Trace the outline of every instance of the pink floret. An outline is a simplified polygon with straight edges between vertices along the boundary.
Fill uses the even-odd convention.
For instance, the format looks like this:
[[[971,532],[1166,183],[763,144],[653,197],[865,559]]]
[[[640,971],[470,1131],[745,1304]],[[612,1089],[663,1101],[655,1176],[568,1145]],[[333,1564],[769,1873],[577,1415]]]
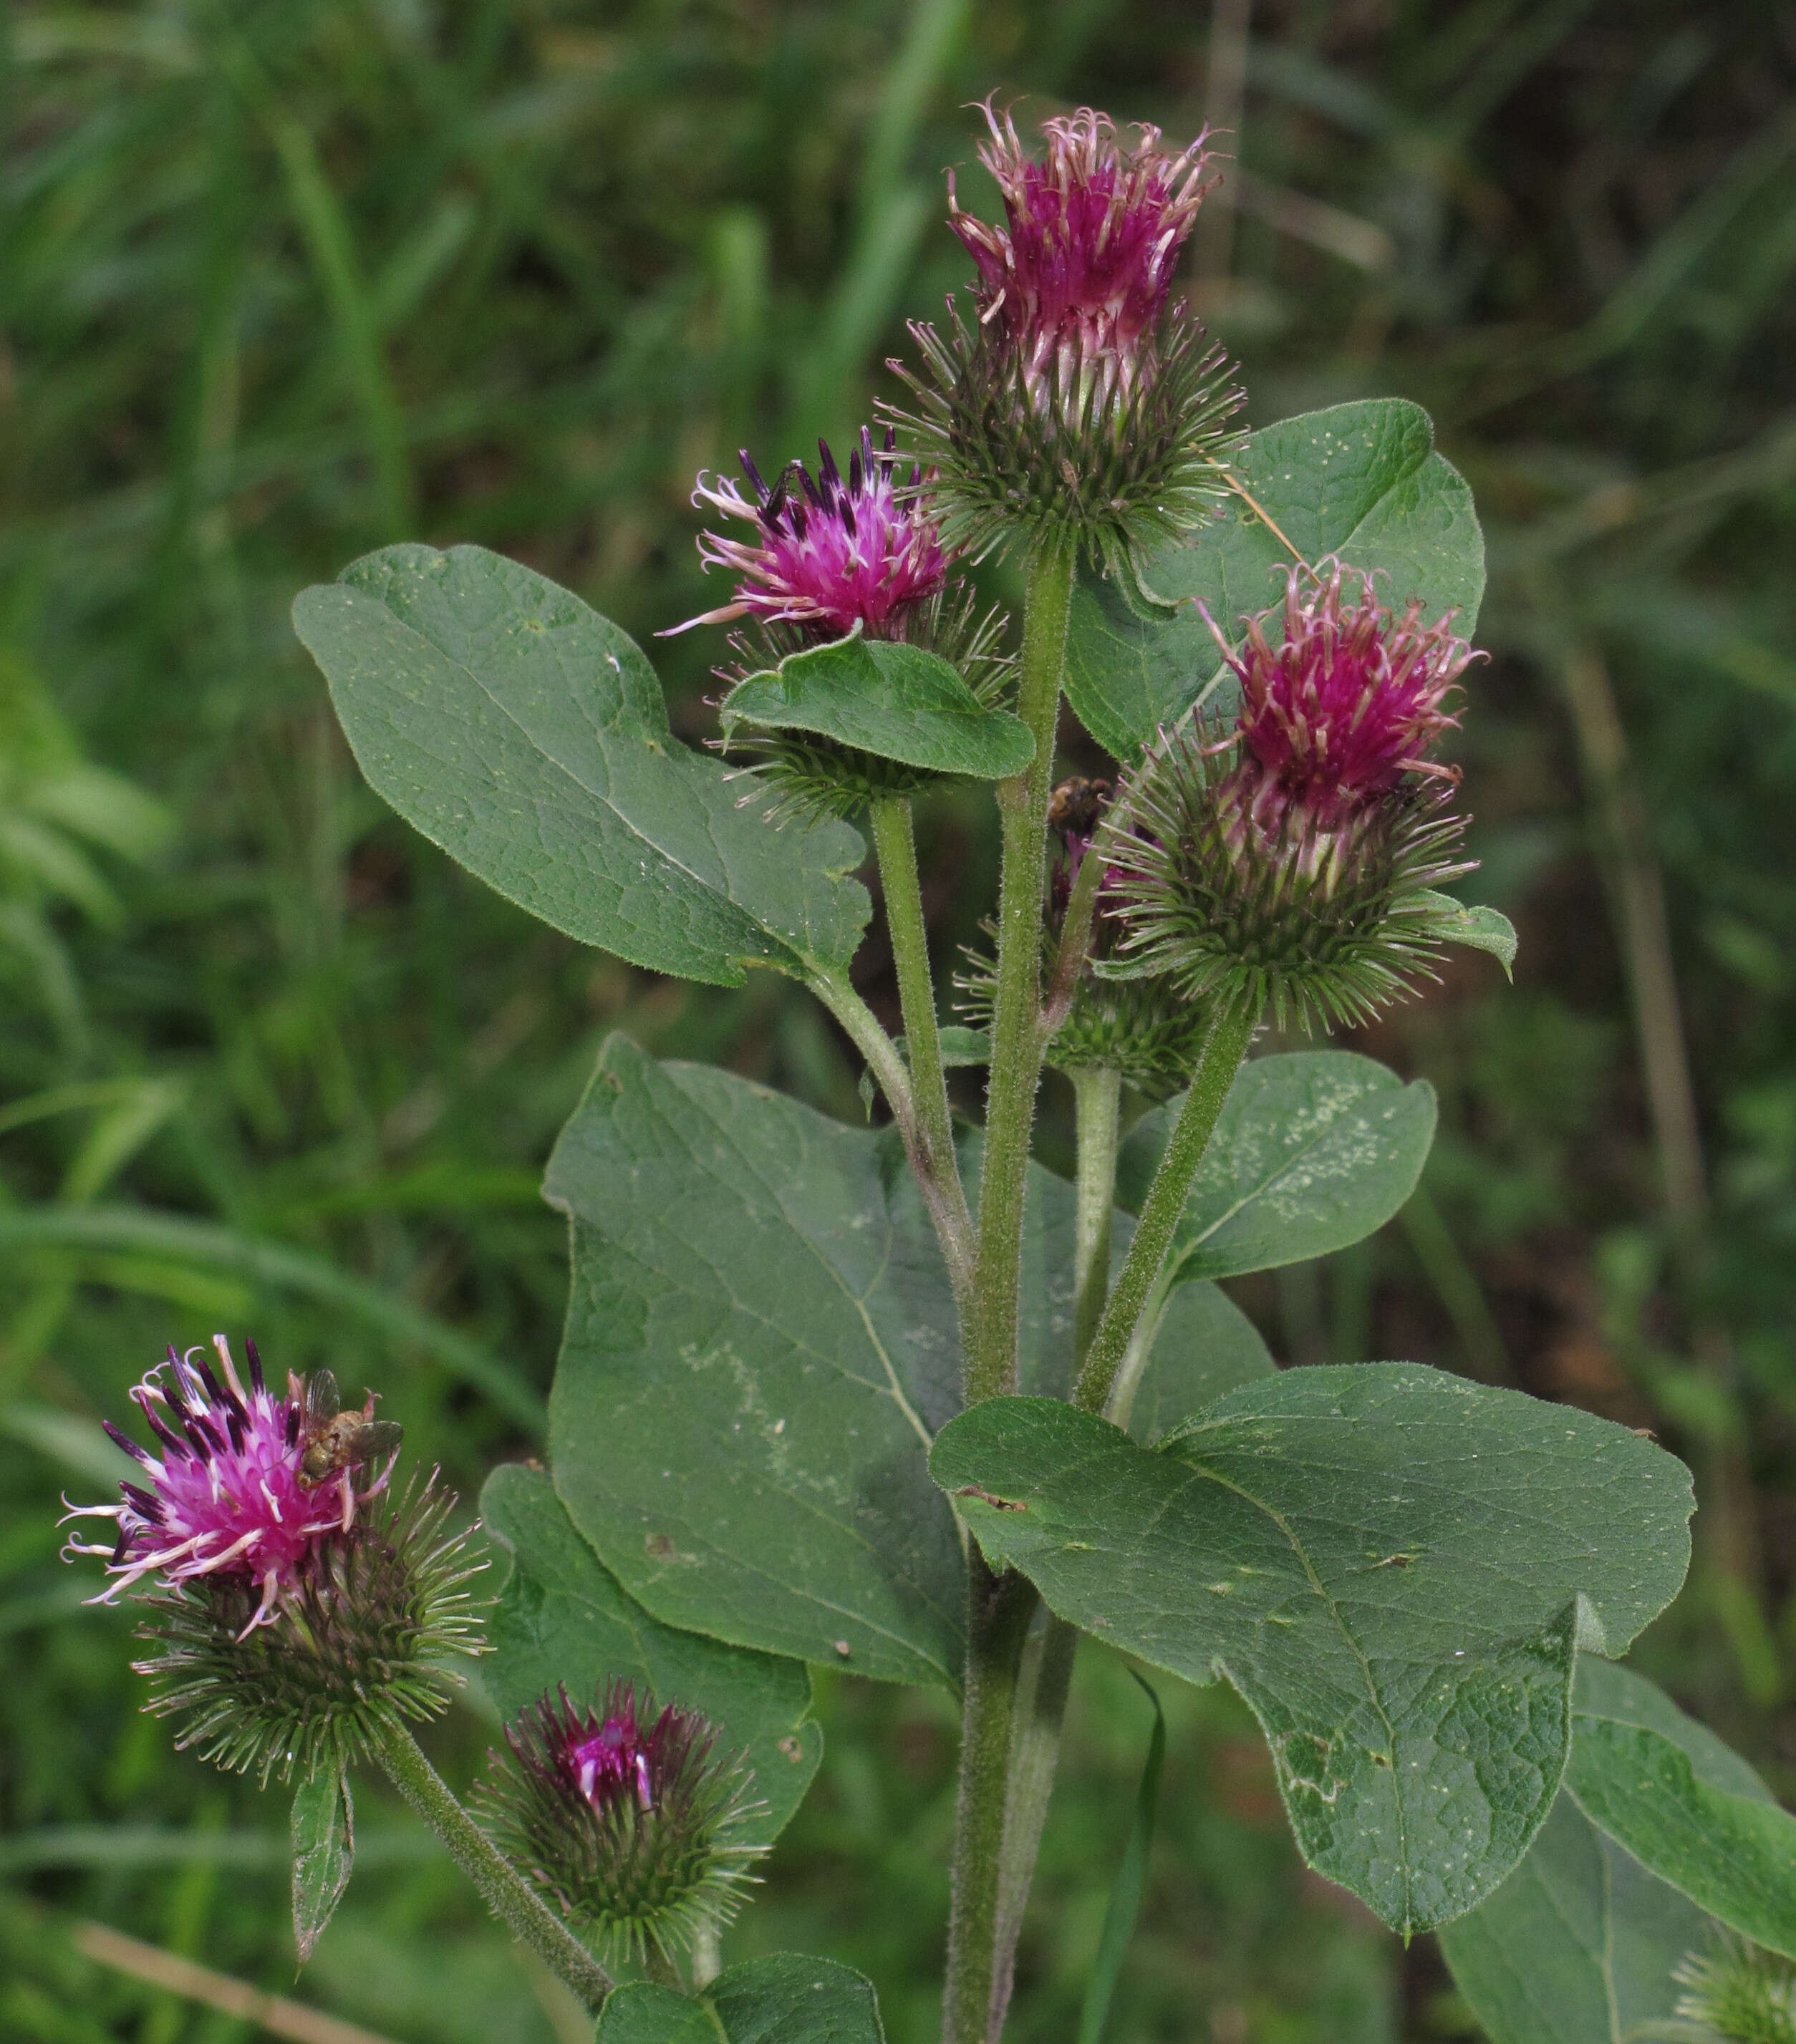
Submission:
[[[1010,115],[998,117],[988,101],[983,109],[991,137],[979,155],[1003,195],[1007,226],[997,228],[960,209],[950,178],[950,224],[978,265],[980,317],[1021,350],[1030,390],[1040,401],[1056,367],[1063,392],[1076,390],[1082,376],[1129,387],[1141,343],[1160,321],[1180,253],[1213,177],[1208,177],[1207,132],[1177,155],[1160,149],[1159,129],[1143,125],[1134,148],[1123,149],[1110,117],[1088,108],[1044,125],[1048,156],[1042,162],[1025,155]]]
[[[1423,628],[1421,602],[1413,599],[1399,617],[1379,604],[1371,575],[1359,575],[1357,601],[1343,602],[1343,582],[1351,572],[1329,559],[1314,570],[1297,566],[1288,571],[1281,644],[1271,647],[1263,628],[1274,611],[1248,620],[1241,651],[1233,651],[1207,612],[1203,613],[1242,689],[1236,732],[1246,754],[1239,772],[1251,786],[1250,813],[1263,828],[1271,826],[1286,808],[1301,807],[1317,828],[1333,831],[1413,774],[1453,778],[1455,770],[1427,756],[1444,730],[1456,723],[1444,704],[1473,655],[1465,642],[1452,635],[1453,613]]]
[[[358,1499],[383,1486],[387,1473],[359,1493],[347,1469],[312,1488],[300,1481],[304,1385],[291,1377],[284,1397],[267,1390],[254,1343],[249,1344],[250,1388],[238,1379],[225,1339],[213,1338],[223,1376],[214,1375],[198,1349],[181,1358],[173,1351],[131,1392],[162,1451],[160,1460],[107,1422],[108,1435],[142,1466],[142,1481],[122,1483],[123,1504],[71,1508],[70,1517],[109,1518],[117,1524],[117,1542],[110,1546],[70,1540],[66,1553],[105,1558],[113,1579],[93,1603],[110,1603],[152,1574],[170,1586],[215,1573],[259,1579],[262,1600],[244,1633],[270,1622],[317,1540],[352,1525]]]
[[[698,544],[706,568],[721,567],[739,577],[731,604],[688,620],[675,631],[752,616],[767,623],[794,625],[819,641],[846,636],[858,625],[869,638],[901,637],[904,613],[942,588],[949,564],[936,526],[910,492],[926,480],[913,466],[902,498],[893,434],[878,453],[864,428],[845,480],[822,441],[817,480],[794,461],[770,490],[744,450],[739,457],[753,496],[731,481],[700,475],[692,501],[755,527],[752,541],[706,532]]]

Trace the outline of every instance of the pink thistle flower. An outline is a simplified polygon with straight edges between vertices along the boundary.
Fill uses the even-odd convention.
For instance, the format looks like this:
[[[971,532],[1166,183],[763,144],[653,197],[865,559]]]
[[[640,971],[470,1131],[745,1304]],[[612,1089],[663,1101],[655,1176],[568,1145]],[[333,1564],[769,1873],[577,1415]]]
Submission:
[[[1008,113],[1000,119],[988,100],[983,106],[991,139],[978,152],[1003,197],[1008,225],[997,228],[960,210],[949,179],[950,225],[978,265],[981,325],[998,327],[1022,357],[1025,383],[1036,409],[1044,409],[1056,390],[1101,412],[1114,391],[1131,391],[1142,348],[1164,312],[1175,265],[1205,194],[1213,185],[1206,131],[1176,155],[1160,149],[1159,129],[1142,125],[1136,146],[1125,150],[1110,117],[1088,108],[1044,124],[1048,155],[1040,162],[1025,155]]]
[[[269,1392],[254,1342],[247,1344],[251,1386],[244,1389],[222,1335],[213,1337],[223,1381],[196,1349],[153,1368],[130,1394],[163,1451],[160,1460],[108,1421],[102,1424],[112,1441],[143,1466],[144,1481],[121,1483],[122,1504],[70,1508],[69,1518],[110,1518],[118,1528],[112,1546],[70,1539],[64,1556],[97,1555],[106,1559],[113,1580],[92,1603],[110,1604],[150,1575],[175,1588],[197,1578],[233,1574],[260,1580],[261,1599],[239,1638],[273,1620],[280,1601],[298,1582],[303,1566],[321,1537],[351,1529],[358,1501],[385,1487],[391,1465],[372,1483],[356,1483],[354,1466],[333,1464],[316,1478],[308,1473],[308,1453],[317,1467],[318,1443],[308,1438],[306,1385],[290,1374],[287,1396]],[[372,1398],[360,1420],[372,1422]]]
[[[878,453],[865,427],[844,479],[822,440],[817,480],[794,460],[770,490],[744,449],[739,456],[752,497],[732,482],[700,474],[692,501],[756,528],[752,541],[706,532],[698,542],[705,568],[721,567],[739,576],[733,601],[660,635],[671,636],[697,625],[731,622],[750,616],[765,624],[793,625],[818,641],[846,636],[858,626],[871,638],[902,638],[906,613],[943,589],[950,561],[936,524],[914,494],[927,479],[917,465],[904,482],[891,430]]]
[[[731,1918],[764,1846],[741,1840],[741,1828],[766,1810],[751,1797],[752,1777],[741,1760],[716,1754],[717,1728],[697,1712],[671,1702],[659,1712],[646,1696],[640,1710],[633,1685],[614,1680],[598,1686],[595,1708],[575,1706],[563,1684],[523,1711],[504,1732],[513,1766],[493,1754],[496,1773],[476,1793],[501,1849],[570,1915],[606,1933],[626,1950],[639,1954],[652,1942],[664,1951]]]
[[[1426,755],[1442,732],[1458,721],[1443,706],[1473,655],[1467,643],[1452,634],[1453,612],[1424,629],[1419,599],[1397,617],[1378,601],[1371,575],[1360,574],[1358,601],[1344,603],[1343,582],[1352,572],[1331,558],[1315,569],[1295,565],[1287,573],[1282,644],[1271,647],[1263,629],[1274,609],[1244,620],[1247,636],[1237,656],[1202,605],[1199,608],[1241,686],[1241,702],[1235,735],[1244,750],[1234,790],[1248,816],[1263,831],[1275,834],[1287,813],[1302,812],[1319,832],[1334,832],[1415,774],[1455,782],[1457,770]]]

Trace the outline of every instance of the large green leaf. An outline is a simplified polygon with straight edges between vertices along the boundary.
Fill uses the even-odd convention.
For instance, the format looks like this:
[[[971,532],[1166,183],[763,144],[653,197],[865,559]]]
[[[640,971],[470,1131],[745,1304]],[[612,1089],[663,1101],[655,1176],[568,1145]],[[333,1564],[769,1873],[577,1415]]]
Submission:
[[[829,1960],[779,1954],[733,1966],[694,2000],[650,1983],[621,1986],[607,2001],[598,2023],[595,2044],[883,2044],[883,2035],[872,1985],[856,1972]]]
[[[1670,2029],[1680,1992],[1671,1972],[1683,1955],[1709,1948],[1714,1927],[1683,1895],[1654,1877],[1585,1818],[1569,1797],[1562,1795],[1521,1865],[1485,1902],[1440,1931],[1440,1946],[1456,1982],[1492,2044],[1609,2044],[1679,2034]]]
[[[1598,1662],[1582,1667],[1575,1706],[1573,1746],[1565,1785],[1585,1815],[1654,1875],[1680,1891],[1703,1910],[1759,1945],[1796,1958],[1796,1819],[1779,1807],[1749,1766],[1640,1677]]]
[[[1013,714],[984,707],[955,668],[936,655],[908,644],[868,641],[860,634],[790,655],[775,670],[747,676],[732,690],[719,709],[726,734],[735,723],[818,734],[879,758],[942,774],[994,780],[1024,771],[1034,755],[1034,740],[1028,727]]]
[[[960,1662],[963,1562],[952,1516],[927,1473],[928,1444],[960,1406],[960,1360],[954,1308],[936,1240],[895,1135],[842,1124],[713,1067],[657,1063],[615,1036],[550,1161],[546,1196],[570,1214],[573,1274],[567,1331],[551,1404],[554,1480],[573,1520],[631,1595],[669,1625],[891,1680],[956,1681]],[[1021,1357],[1028,1388],[1064,1393],[1071,1380],[1075,1221],[1073,1189],[1032,1166],[1025,1248]],[[1263,1347],[1236,1309],[1209,1292],[1175,1320],[1177,1381],[1165,1385],[1151,1362],[1140,1404],[1162,1422],[1265,1366]],[[1118,1216],[1119,1255],[1132,1224]]]
[[[590,1703],[601,1681],[616,1677],[698,1711],[719,1727],[719,1751],[745,1754],[763,1810],[743,1827],[747,1843],[771,1843],[794,1812],[816,1773],[822,1750],[821,1728],[811,1719],[810,1673],[801,1663],[733,1647],[663,1625],[629,1599],[571,1523],[545,1471],[507,1465],[494,1471],[483,1491],[482,1514],[490,1532],[511,1552],[513,1564],[488,1627],[493,1658],[483,1665],[485,1685],[508,1719],[561,1683],[577,1703]]]
[[[502,893],[565,932],[644,967],[720,985],[740,985],[745,964],[838,966],[852,955],[871,911],[866,890],[851,876],[865,854],[859,834],[838,823],[773,831],[740,804],[726,768],[674,740],[655,674],[633,641],[576,597],[529,569],[474,546],[439,551],[410,544],[388,548],[352,563],[337,582],[304,590],[294,605],[295,629],[327,677],[337,713],[367,779],[408,821]]]
[[[1236,471],[1241,486],[1307,563],[1336,553],[1351,567],[1386,571],[1385,601],[1421,597],[1430,616],[1456,608],[1459,632],[1471,635],[1484,590],[1483,542],[1468,486],[1434,448],[1427,413],[1404,399],[1358,401],[1287,420],[1253,433]],[[1240,616],[1262,611],[1282,597],[1282,574],[1293,555],[1242,498],[1233,497],[1221,522],[1157,548],[1140,565],[1145,590],[1178,605],[1170,614],[1111,580],[1083,578],[1074,596],[1065,677],[1067,696],[1087,730],[1115,755],[1127,761],[1160,725],[1176,721],[1219,671],[1217,647],[1194,605],[1200,599],[1230,640],[1239,640]],[[1225,675],[1215,704],[1233,700],[1233,682]]]
[[[1320,1256],[1361,1239],[1394,1216],[1413,1192],[1432,1143],[1437,1112],[1433,1089],[1424,1081],[1407,1084],[1371,1059],[1342,1051],[1280,1055],[1245,1063],[1232,1086],[1176,1231],[1171,1255],[1180,1278],[1227,1277]],[[1129,1211],[1140,1210],[1183,1099],[1152,1110],[1132,1128],[1118,1155],[1117,1200]]]
[[[1382,1364],[1291,1370],[1235,1391],[1148,1451],[1107,1424],[1051,1400],[994,1400],[962,1415],[937,1439],[931,1466],[994,1564],[1019,1566],[1060,1616],[1193,1681],[1227,1678],[1248,1700],[1267,1735],[1290,1819],[1306,1858],[1406,1932],[1446,1921],[1475,1905],[1515,1865],[1550,1808],[1566,1762],[1575,1642],[1617,1654],[1675,1593],[1687,1564],[1690,1483],[1683,1465],[1626,1427],[1408,1365]]]

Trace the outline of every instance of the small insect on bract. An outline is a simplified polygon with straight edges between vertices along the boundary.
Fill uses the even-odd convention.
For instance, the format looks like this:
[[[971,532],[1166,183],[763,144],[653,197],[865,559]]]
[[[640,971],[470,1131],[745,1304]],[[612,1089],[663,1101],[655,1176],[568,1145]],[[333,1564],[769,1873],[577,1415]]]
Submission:
[[[307,1488],[316,1487],[343,1470],[368,1464],[379,1457],[398,1449],[403,1435],[400,1423],[375,1420],[372,1395],[362,1408],[342,1409],[338,1385],[332,1370],[320,1368],[306,1380],[302,1414],[299,1481]]]

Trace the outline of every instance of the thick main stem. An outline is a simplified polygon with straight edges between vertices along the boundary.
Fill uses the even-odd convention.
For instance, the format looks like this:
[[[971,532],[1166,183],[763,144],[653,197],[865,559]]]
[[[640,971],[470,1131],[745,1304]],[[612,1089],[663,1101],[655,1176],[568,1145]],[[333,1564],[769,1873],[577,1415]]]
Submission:
[[[1081,1068],[1070,1074],[1075,1093],[1077,1147],[1075,1231],[1075,1366],[1083,1364],[1101,1320],[1108,1289],[1121,1089],[1121,1073],[1110,1068]]]
[[[1151,1295],[1194,1177],[1255,1027],[1256,1014],[1244,1007],[1221,1010],[1212,1025],[1141,1213],[1129,1252],[1112,1292],[1079,1377],[1075,1400],[1085,1411],[1102,1413],[1140,1317]]]
[[[919,878],[911,806],[906,797],[885,796],[873,800],[870,819],[883,892],[887,926],[898,984],[918,1131],[932,1176],[940,1178],[956,1174],[952,1135]]]
[[[406,1730],[390,1724],[378,1734],[373,1754],[402,1795],[434,1832],[498,1918],[536,1954],[591,2011],[600,2008],[614,1984],[605,1969],[515,1871],[460,1804]]]
[[[994,1576],[975,1546],[969,1554],[964,1698],[943,2029],[944,2044],[987,2044],[994,2032],[995,1991],[998,1984],[998,1952],[1013,1723],[1023,1653],[1037,1599],[1032,1585],[1013,1572]]]
[[[1035,737],[1035,755],[1026,773],[998,784],[1002,841],[997,970],[979,1212],[974,1323],[965,1360],[967,1404],[1015,1389],[1021,1233],[1027,1162],[1044,1042],[1039,1008],[1047,818],[1074,568],[1071,551],[1044,548],[1029,563],[1016,711]]]

